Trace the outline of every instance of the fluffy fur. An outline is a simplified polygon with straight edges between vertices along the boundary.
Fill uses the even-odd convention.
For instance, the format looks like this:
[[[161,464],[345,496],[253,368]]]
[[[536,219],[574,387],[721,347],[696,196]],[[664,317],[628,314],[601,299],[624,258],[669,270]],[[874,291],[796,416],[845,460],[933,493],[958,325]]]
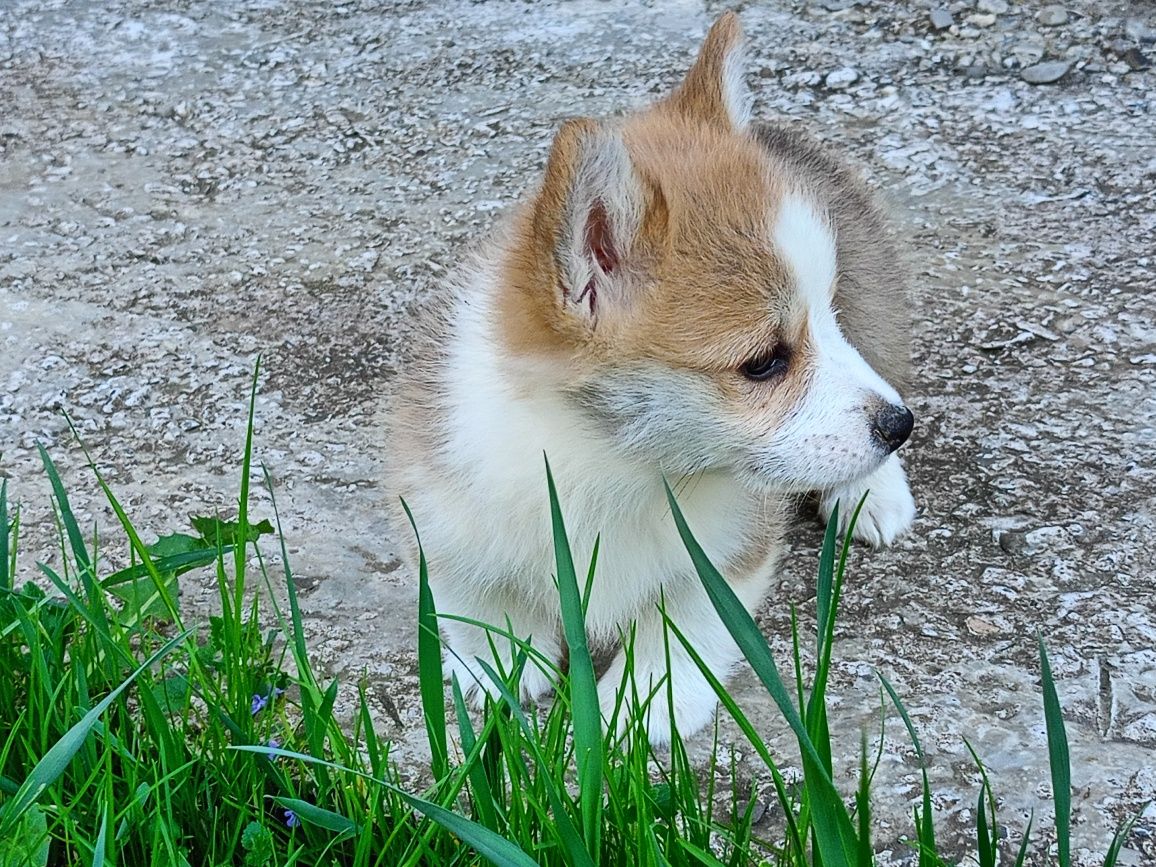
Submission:
[[[646,111],[619,121],[569,120],[556,135],[541,184],[457,274],[423,316],[423,337],[399,382],[389,439],[391,492],[407,499],[420,529],[438,611],[513,629],[551,659],[563,659],[542,455],[551,459],[580,575],[598,537],[602,545],[586,624],[592,642],[614,647],[633,629],[635,674],[641,690],[659,686],[667,668],[659,599],[714,672],[725,679],[739,652],[704,594],[671,520],[663,494],[664,476],[676,488],[690,527],[748,609],[759,606],[776,571],[793,496],[817,489],[823,512],[871,492],[856,534],[870,544],[888,543],[911,524],[915,507],[894,450],[910,431],[910,415],[900,407],[909,354],[904,291],[896,255],[878,210],[860,180],[818,146],[785,126],[749,125],[739,20],[727,13],[711,29],[693,67],[675,93]],[[715,711],[713,693],[695,665],[677,646],[670,646],[674,708],[657,688],[647,722],[654,743],[666,740],[672,711],[683,734],[702,727]],[[479,628],[443,620],[448,667],[474,695],[491,688],[475,659],[491,657],[489,637]],[[624,663],[620,650],[599,682],[603,709],[613,709]],[[548,690],[548,679],[531,664],[523,679],[524,699]]]

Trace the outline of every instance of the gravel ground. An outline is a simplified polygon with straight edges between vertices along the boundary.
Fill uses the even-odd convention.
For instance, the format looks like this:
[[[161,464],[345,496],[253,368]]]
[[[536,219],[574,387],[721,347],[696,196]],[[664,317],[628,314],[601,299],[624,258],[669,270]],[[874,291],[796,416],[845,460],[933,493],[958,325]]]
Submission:
[[[6,0],[0,30],[0,468],[25,510],[24,572],[54,558],[47,488],[33,446],[43,442],[58,460],[83,522],[113,527],[60,410],[66,410],[145,534],[182,530],[187,514],[229,510],[235,493],[247,390],[256,356],[264,358],[256,433],[258,456],[272,471],[317,657],[335,675],[367,674],[383,733],[401,741],[400,757],[419,755],[421,730],[413,653],[414,584],[395,558],[397,532],[383,521],[380,418],[413,306],[541,167],[552,132],[567,115],[616,113],[663,94],[676,80],[721,4],[669,3],[255,2]],[[905,454],[920,510],[915,532],[890,551],[854,555],[832,686],[843,781],[849,785],[861,726],[877,732],[879,668],[906,698],[932,763],[944,839],[962,856],[978,783],[960,735],[988,761],[1014,839],[1032,808],[1047,826],[1049,790],[1034,637],[1038,629],[1050,645],[1073,749],[1077,862],[1092,864],[1113,825],[1156,797],[1156,469],[1156,331],[1149,292],[1156,251],[1156,9],[1146,3],[909,3],[827,0],[739,5],[749,35],[756,113],[787,118],[847,151],[886,192],[910,245],[917,305],[915,435]],[[880,840],[900,862],[918,767],[892,714],[879,781]],[[811,609],[818,530],[805,520],[763,624],[783,653],[790,602]],[[788,757],[793,754],[771,707],[747,676],[738,678],[739,698]],[[1121,863],[1156,863],[1156,807],[1146,808]],[[212,576],[188,576],[182,602],[193,615],[208,610]],[[761,798],[768,784],[743,754],[737,765]],[[723,741],[749,753],[725,723]]]

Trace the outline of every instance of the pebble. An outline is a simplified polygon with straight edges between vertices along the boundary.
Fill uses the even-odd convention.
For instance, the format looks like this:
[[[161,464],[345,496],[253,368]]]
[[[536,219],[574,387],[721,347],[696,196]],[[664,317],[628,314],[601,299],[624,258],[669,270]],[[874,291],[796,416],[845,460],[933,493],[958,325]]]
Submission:
[[[1015,43],[1010,50],[1010,58],[1005,58],[1004,65],[1008,65],[1009,61],[1013,61],[1021,67],[1029,67],[1041,61],[1045,53],[1046,44],[1041,40],[1030,38]]]
[[[1027,547],[1026,533],[1019,530],[1010,530],[1000,533],[998,539],[998,543],[1001,549],[1010,554],[1016,555],[1023,554]]]
[[[930,23],[932,28],[937,31],[945,30],[949,28],[955,23],[954,18],[951,12],[944,8],[936,8],[931,10],[929,17]]]
[[[825,83],[826,87],[833,90],[839,90],[844,89],[854,83],[859,79],[859,75],[858,71],[851,67],[843,67],[833,71],[826,76]]]
[[[996,22],[997,18],[994,14],[975,14],[968,17],[967,21],[972,24],[978,27],[985,28],[993,26]]]
[[[1021,71],[1021,77],[1025,82],[1036,85],[1054,83],[1063,78],[1072,69],[1072,63],[1068,61],[1048,61],[1027,67]]]
[[[984,13],[988,13],[997,15],[1007,13],[1009,9],[1009,5],[1007,0],[979,0],[976,7],[979,12]]]
[[[1060,26],[1066,24],[1070,18],[1067,11],[1063,6],[1057,5],[1049,5],[1040,10],[1036,15],[1036,19],[1038,23],[1044,26]]]
[[[1132,70],[1143,70],[1151,68],[1152,62],[1147,56],[1142,53],[1138,47],[1133,46],[1123,53],[1121,57],[1122,61]]]
[[[988,637],[999,633],[1002,631],[999,626],[977,616],[971,616],[966,619],[965,624],[969,632],[980,637]]]

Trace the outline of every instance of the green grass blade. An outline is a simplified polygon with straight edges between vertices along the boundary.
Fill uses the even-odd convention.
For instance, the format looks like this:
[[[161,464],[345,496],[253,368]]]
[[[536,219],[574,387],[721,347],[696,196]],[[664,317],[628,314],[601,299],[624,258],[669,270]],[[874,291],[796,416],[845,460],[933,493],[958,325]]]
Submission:
[[[1025,829],[1017,855],[1012,867],[1022,867],[1025,863],[1028,851],[1032,827],[1034,820],[1034,809],[1029,816],[1029,820]],[[1106,863],[1105,867],[1110,867]]]
[[[583,604],[553,476],[547,460],[546,468],[558,584],[564,633],[569,651],[569,681],[575,755],[585,847],[597,863],[601,848],[600,840],[603,791],[603,739],[601,713],[594,667],[586,636]]]
[[[183,572],[210,564],[218,559],[218,548],[205,548],[199,550],[159,557],[152,560],[153,567],[160,573]],[[143,563],[116,571],[100,580],[100,584],[105,590],[148,576],[149,569]],[[229,544],[221,547],[220,552],[227,553],[232,551],[234,546]]]
[[[32,806],[47,787],[53,784],[65,771],[105,711],[133,682],[141,673],[163,658],[190,635],[192,631],[185,631],[167,642],[154,653],[104,699],[91,709],[50,748],[33,768],[17,793],[0,807],[0,838],[6,837],[24,812]]]
[[[495,867],[538,867],[537,863],[518,846],[485,827],[434,803],[408,793],[397,786],[354,769],[301,753],[256,745],[233,745],[228,749],[293,759],[307,763],[322,765],[331,769],[355,775],[371,781],[391,791],[407,804],[465,842]]]
[[[251,386],[242,463],[240,486],[238,498],[238,526],[242,534],[234,548],[234,587],[233,610],[239,616],[243,608],[245,584],[247,543],[245,538],[248,526],[248,511],[256,398],[260,371],[260,357],[255,361]],[[222,540],[218,540],[219,547]]]
[[[646,825],[647,833],[646,841],[648,853],[651,860],[655,867],[670,867],[670,862],[665,858],[660,849],[654,829],[653,823]]]
[[[583,612],[585,613],[588,609],[590,597],[593,589],[593,583],[599,555],[601,542],[600,535],[595,538],[589,566],[587,573],[582,596]]]
[[[1119,825],[1113,837],[1105,856],[1103,867],[1115,867],[1124,844],[1131,832],[1133,826],[1140,817],[1139,811],[1129,819]]]
[[[826,704],[826,692],[834,643],[835,624],[837,619],[848,555],[852,546],[853,530],[866,499],[865,494],[854,510],[843,538],[837,564],[835,557],[839,508],[837,503],[829,518],[821,552],[817,591],[819,614],[817,628],[817,656],[815,676],[805,718],[808,730],[823,760],[827,773],[833,777],[830,735]],[[800,670],[796,655],[796,671]]]
[[[936,859],[933,853],[937,852],[935,840],[934,820],[929,781],[926,768],[926,762],[916,730],[904,705],[894,688],[882,673],[877,673],[883,685],[900,714],[919,760],[922,777],[922,812],[916,811],[916,831],[919,844],[919,867],[935,867]]]
[[[476,810],[481,824],[497,832],[498,827],[493,794],[484,763],[479,752],[478,757],[468,758],[467,773],[472,791]],[[462,751],[467,758],[474,754],[477,742],[457,677],[453,674],[451,684],[454,708],[457,720]]]
[[[726,867],[726,864],[710,853],[680,837],[677,842],[680,847],[695,859],[695,862],[710,867]]]
[[[8,516],[7,497],[7,478],[0,482],[0,591],[12,589],[13,585],[14,575],[9,572],[10,561],[9,540],[11,529]]]
[[[866,736],[862,735],[861,743],[860,772],[859,784],[856,794],[856,816],[859,832],[858,836],[857,867],[872,867],[874,860],[874,854],[871,843],[870,785],[871,775],[867,760],[867,747]]]
[[[978,860],[980,867],[994,867],[996,862],[997,854],[993,845],[992,833],[996,829],[989,830],[987,818],[987,806],[985,802],[985,792],[982,785],[977,800],[976,835],[976,841]]]
[[[817,620],[815,676],[804,717],[808,732],[819,754],[822,764],[828,775],[833,777],[833,767],[829,728],[826,710],[826,689],[838,602],[839,586],[835,570],[835,550],[838,537],[837,532],[839,507],[837,503],[829,518],[824,537],[816,586]],[[800,668],[796,662],[796,673]]]
[[[441,645],[436,611],[430,586],[426,559],[414,518],[407,504],[402,500],[402,506],[413,530],[419,554],[419,571],[418,651],[419,688],[431,756],[431,770],[435,781],[444,780],[448,771],[448,754],[444,686]]]
[[[565,780],[552,779],[551,768],[542,751],[542,745],[526,717],[518,701],[499,675],[488,662],[478,657],[477,662],[495,686],[524,734],[524,743],[533,756],[546,780],[545,792],[550,805],[559,839],[567,855],[570,867],[594,867],[590,853],[586,850],[584,842],[565,807],[562,798],[566,794]]]
[[[837,538],[839,504],[836,503],[827,522],[820,557],[816,588],[817,633],[816,638],[816,660],[822,659],[824,652],[824,646],[832,616],[832,595],[834,580],[835,549]]]
[[[981,773],[981,784],[978,800],[977,814],[976,847],[981,867],[994,867],[998,859],[998,829],[996,817],[996,802],[986,769],[970,742],[965,738],[964,743]]]
[[[287,598],[290,610],[290,621],[292,629],[292,638],[293,654],[302,688],[308,690],[317,701],[320,697],[320,689],[310,664],[304,635],[303,620],[284,535],[282,530],[272,477],[267,468],[263,466],[263,475],[273,510],[281,553]]]
[[[89,465],[105,498],[115,514],[129,540],[132,551],[139,558],[159,598],[163,602],[168,618],[180,628],[184,628],[177,603],[165,578],[156,567],[147,546],[143,542],[121,504],[98,470],[95,463],[90,459]],[[94,610],[98,617],[103,617],[102,609],[98,608]]]
[[[856,835],[847,811],[800,716],[783,683],[769,646],[751,616],[703,551],[687,525],[672,491],[667,484],[667,498],[678,529],[701,581],[717,612],[797,737],[801,752],[806,785],[814,796],[811,802],[816,838],[824,863],[831,867],[849,867],[856,859],[857,846]]]
[[[674,634],[709,683],[719,699],[771,773],[774,786],[786,820],[788,843],[800,864],[805,863],[805,845],[797,824],[785,781],[767,746],[732,696],[678,627],[664,612],[666,628]]]
[[[277,796],[272,800],[283,808],[291,811],[303,821],[342,836],[350,836],[356,833],[358,829],[356,823],[346,817],[327,809],[322,808],[303,800],[295,798]]]
[[[83,536],[80,531],[74,514],[71,509],[65,490],[54,463],[43,446],[38,443],[37,448],[60,510],[60,514],[73,554],[77,561],[85,572],[91,568],[90,559]]]
[[[1047,733],[1049,759],[1055,808],[1055,821],[1058,851],[1058,861],[1061,867],[1070,867],[1071,778],[1069,748],[1060,705],[1045,646],[1041,636],[1037,636],[1040,658],[1045,720]]]
[[[108,820],[108,813],[107,808],[102,815],[100,828],[95,842],[91,867],[103,867],[105,861],[106,849],[106,840]]]

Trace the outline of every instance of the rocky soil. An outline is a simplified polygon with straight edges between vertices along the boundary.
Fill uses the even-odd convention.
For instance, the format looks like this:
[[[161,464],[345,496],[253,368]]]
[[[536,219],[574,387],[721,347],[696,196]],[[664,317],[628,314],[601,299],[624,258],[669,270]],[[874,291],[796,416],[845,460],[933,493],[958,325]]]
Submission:
[[[720,3],[303,2],[7,0],[0,23],[0,471],[24,509],[24,572],[58,557],[36,442],[56,456],[85,525],[113,529],[63,410],[146,535],[183,529],[187,515],[233,509],[248,389],[256,356],[264,360],[256,430],[258,457],[271,471],[319,662],[347,680],[366,672],[382,731],[416,756],[422,733],[413,654],[415,586],[395,557],[398,529],[383,521],[384,398],[415,305],[541,168],[553,129],[568,115],[617,113],[664,93],[684,70]],[[1151,294],[1156,256],[1156,15],[1152,3],[822,2],[739,3],[749,39],[757,114],[787,118],[848,152],[883,190],[909,243],[917,311],[915,408],[919,427],[905,455],[921,511],[914,533],[888,552],[854,554],[833,684],[841,779],[850,786],[861,726],[877,733],[879,669],[905,697],[931,760],[944,839],[963,856],[979,779],[962,743],[965,735],[989,764],[1013,845],[1030,810],[1050,826],[1048,779],[1035,647],[1037,630],[1049,643],[1073,747],[1077,862],[1095,864],[1112,827],[1156,797],[1156,433],[1156,325]],[[919,777],[913,754],[891,714],[876,804],[890,860],[901,861]],[[761,618],[782,653],[791,603],[811,611],[818,530],[804,519],[777,594]],[[784,729],[750,677],[738,678],[740,700],[793,764]],[[1121,863],[1156,863],[1156,807],[1145,808]],[[721,736],[760,798],[767,788],[740,737],[724,722]],[[194,618],[208,610],[213,576],[188,576],[182,602]]]

